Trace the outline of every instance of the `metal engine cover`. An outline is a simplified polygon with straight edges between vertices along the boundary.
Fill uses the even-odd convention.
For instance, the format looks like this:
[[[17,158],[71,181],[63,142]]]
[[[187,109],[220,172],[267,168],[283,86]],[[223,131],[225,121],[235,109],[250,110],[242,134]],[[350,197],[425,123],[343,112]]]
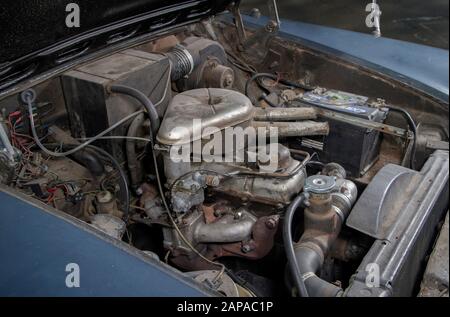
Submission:
[[[244,95],[235,91],[223,89],[212,89],[197,89],[184,92],[174,97],[169,105],[157,137],[159,143],[167,146],[184,144],[200,140],[204,135],[205,128],[216,128],[223,130],[229,127],[235,126],[251,120],[254,114],[254,108],[250,100]],[[194,125],[194,120],[201,120],[201,124]]]

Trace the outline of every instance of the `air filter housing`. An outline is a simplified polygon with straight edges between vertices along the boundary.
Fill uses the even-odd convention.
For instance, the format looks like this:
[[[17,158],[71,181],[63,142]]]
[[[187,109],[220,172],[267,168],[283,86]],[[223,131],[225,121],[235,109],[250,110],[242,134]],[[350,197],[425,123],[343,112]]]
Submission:
[[[165,56],[148,53],[136,50],[128,50],[83,66],[62,76],[62,82],[67,109],[70,117],[72,134],[76,137],[82,138],[94,136],[108,128],[128,115],[142,108],[139,102],[128,96],[110,93],[108,87],[115,84],[125,85],[137,89],[145,94],[155,105],[164,96],[170,74],[169,60]],[[119,159],[123,158],[123,142],[115,141],[102,141],[98,144]],[[169,89],[164,100],[157,108],[158,114],[162,117],[171,98],[171,90]],[[128,126],[124,125],[114,131],[113,135],[120,136],[127,135]]]

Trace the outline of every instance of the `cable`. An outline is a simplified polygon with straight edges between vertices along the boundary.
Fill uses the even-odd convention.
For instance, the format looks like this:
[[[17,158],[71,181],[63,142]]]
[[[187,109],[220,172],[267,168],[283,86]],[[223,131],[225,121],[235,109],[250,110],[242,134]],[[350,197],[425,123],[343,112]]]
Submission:
[[[224,274],[226,269],[224,265],[220,263],[212,261],[199,252],[186,238],[179,228],[171,214],[171,209],[170,209],[166,199],[164,193],[161,180],[158,169],[156,156],[153,150],[152,150],[156,173],[158,186],[163,203],[165,208],[166,208],[167,214],[174,228],[181,239],[190,249],[202,259],[208,263],[217,266],[221,267],[221,270],[214,280],[214,282],[219,280]]]
[[[151,140],[146,138],[138,137],[120,136],[108,136],[104,137],[100,137],[95,139],[98,140],[132,140],[144,142],[149,143],[151,142]],[[88,141],[92,139],[93,138],[78,138],[75,140],[82,141]]]
[[[110,87],[111,92],[126,95],[135,99],[141,103],[145,108],[150,119],[151,124],[151,128],[154,134],[158,132],[160,124],[159,116],[155,107],[148,97],[144,93],[134,88],[128,86],[115,84]]]
[[[273,79],[274,76],[276,81],[278,77],[272,74],[266,73],[256,73],[248,80],[247,81],[245,85],[245,89],[244,92],[247,97],[251,97],[249,95],[249,90],[251,83],[260,78],[265,77]]]
[[[121,183],[120,187],[122,191],[121,198],[124,205],[124,211],[127,216],[129,215],[130,207],[131,197],[128,185],[128,181],[125,173],[122,168],[120,163],[110,154],[106,151],[96,146],[92,145],[88,145],[84,146],[95,151],[101,155],[105,159],[109,160],[113,164],[115,169],[119,172],[119,175],[121,179]],[[75,148],[79,146],[72,144],[46,144],[47,147],[53,147],[57,148],[60,147],[68,149]]]
[[[287,209],[285,216],[283,228],[283,237],[285,248],[287,258],[290,271],[295,283],[301,297],[309,297],[309,295],[300,270],[298,266],[297,260],[295,254],[293,243],[292,232],[292,221],[295,214],[298,209],[305,201],[304,195],[300,195],[296,197],[296,198]]]
[[[159,192],[168,216],[174,228],[183,242],[196,254],[206,262],[216,266],[220,266],[221,270],[217,276],[215,280],[219,280],[221,276],[225,273],[225,269],[226,269],[224,265],[210,260],[204,256],[188,241],[179,228],[174,219],[171,213],[172,212],[166,199],[158,167],[158,164],[156,154],[154,150],[155,145],[154,142],[153,126],[149,130],[150,134],[150,138],[149,143],[150,143],[153,160],[158,186]],[[143,105],[149,107],[153,106],[148,98],[143,94],[139,91],[135,90],[137,91],[132,93],[141,97],[137,100],[143,103]],[[125,86],[121,86],[123,87],[118,90],[123,91],[129,91],[122,88],[128,88]],[[152,110],[148,109],[149,116],[151,116]],[[143,95],[146,98],[141,98]],[[110,87],[112,88],[116,86]]]
[[[413,118],[409,112],[404,109],[395,107],[396,106],[387,105],[386,107],[391,110],[402,114],[405,118],[408,123],[408,124],[414,135],[411,157],[410,158],[410,165],[411,169],[416,170],[415,162],[416,158],[417,145],[418,131],[417,126]]]
[[[239,69],[243,71],[248,73],[253,74],[257,73],[257,70],[252,66],[248,64],[239,58],[233,53],[229,51],[226,51],[226,54],[233,59],[231,61],[230,58],[228,58],[229,62]]]
[[[56,157],[63,157],[68,156],[84,148],[117,128],[131,119],[145,112],[143,111],[139,111],[132,114],[121,120],[103,132],[94,137],[90,138],[87,142],[82,144],[78,147],[66,153],[59,153],[50,151],[45,148],[39,140],[36,130],[32,106],[36,96],[35,92],[30,89],[22,93],[22,101],[28,105],[28,111],[30,115],[30,123],[32,134],[39,148],[48,155]],[[152,120],[152,128],[154,129],[155,133],[159,127],[159,117],[155,108],[164,102],[170,87],[171,79],[170,72],[171,74],[171,66],[169,63],[169,73],[167,81],[166,88],[162,97],[154,106],[151,101],[141,92],[130,87],[119,85],[114,85],[111,87],[112,91],[129,95],[139,100],[144,105]]]
[[[166,98],[168,92],[170,88],[171,82],[171,77],[172,65],[169,63],[168,77],[165,89],[162,97],[157,103],[153,104],[151,100],[143,93],[139,90],[129,86],[121,85],[117,84],[110,86],[110,91],[115,93],[122,94],[132,97],[139,101],[143,105],[147,112],[150,118],[151,123],[151,127],[154,135],[158,132],[160,126],[160,122],[158,113],[156,108],[163,103]]]
[[[171,210],[166,200],[161,179],[159,172],[157,158],[154,149],[154,130],[155,134],[159,128],[159,119],[155,107],[148,98],[140,91],[130,87],[119,85],[114,85],[110,87],[112,92],[121,93],[128,95],[135,98],[142,103],[151,119],[152,126],[150,130],[150,143],[158,186],[163,203],[171,223],[181,239],[192,251],[205,261],[213,265],[221,267],[220,271],[214,280],[218,281],[225,272],[226,268],[223,264],[209,260],[194,247],[185,237],[176,223],[171,213]],[[142,110],[126,117],[111,127],[90,140],[69,151],[62,153],[53,152],[49,150],[40,142],[36,132],[32,106],[34,98],[28,97],[24,94],[30,115],[30,122],[32,133],[37,145],[42,151],[51,156],[60,157],[68,156],[88,146],[100,138],[104,137],[107,134],[134,117],[144,112]],[[120,174],[124,181],[126,189],[127,198],[129,194],[128,183],[119,163],[108,153],[104,152],[118,168]],[[127,207],[127,211],[129,211],[129,198],[126,202]]]
[[[167,80],[166,88],[162,97],[158,102],[154,104],[154,107],[157,107],[163,103],[166,98],[167,94],[168,90],[169,91],[171,84],[171,79],[172,65],[169,61],[168,79]],[[164,55],[163,53],[162,55],[166,57],[165,53]]]
[[[284,85],[306,90],[310,91],[315,89],[314,87],[310,87],[305,85],[280,78],[277,75],[268,73],[256,73],[246,82],[245,89],[245,95],[249,97],[249,90],[251,83],[255,81],[260,78],[269,78],[278,82]]]
[[[160,193],[161,199],[165,208],[170,221],[172,224],[175,230],[183,242],[198,256],[206,262],[215,266],[221,267],[221,269],[214,281],[215,282],[221,278],[225,272],[226,268],[222,263],[214,262],[207,258],[196,249],[187,239],[181,231],[171,213],[172,213],[171,208],[170,208],[164,193],[161,177],[159,172],[157,159],[156,154],[154,148],[154,144],[152,132],[150,129],[150,140],[151,149],[155,171],[158,187]]]
[[[124,202],[124,210],[125,214],[128,218],[130,210],[130,204],[131,198],[127,177],[119,162],[110,154],[106,151],[98,147],[91,145],[88,147],[96,151],[102,155],[108,158],[110,162],[114,165],[115,169],[119,172],[119,175],[122,181],[122,185],[120,186],[123,191],[122,195],[123,195],[122,199]]]
[[[322,168],[325,167],[325,163],[318,161],[309,161],[307,165],[314,165],[318,166]]]
[[[268,96],[264,93],[261,97],[261,99],[265,101],[269,106],[273,108],[277,108],[279,106],[273,103],[273,102],[269,100]]]
[[[69,151],[60,153],[51,151],[46,148],[41,142],[38,135],[36,130],[33,112],[33,103],[31,99],[28,99],[27,102],[30,122],[30,126],[32,134],[37,146],[45,153],[51,156],[58,157],[64,157],[69,156],[79,151],[88,146],[100,138],[111,132],[122,125],[127,122],[131,119],[144,112],[143,110],[139,111],[127,116],[96,136],[92,138],[88,141],[84,143]]]

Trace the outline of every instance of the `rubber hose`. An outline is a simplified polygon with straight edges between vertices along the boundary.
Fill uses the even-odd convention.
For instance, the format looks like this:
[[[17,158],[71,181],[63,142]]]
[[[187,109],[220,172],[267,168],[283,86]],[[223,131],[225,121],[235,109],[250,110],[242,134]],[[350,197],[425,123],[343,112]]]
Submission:
[[[134,98],[142,104],[146,110],[149,116],[153,133],[156,136],[160,126],[160,121],[159,116],[155,107],[149,98],[145,94],[138,90],[134,88],[128,86],[120,85],[112,85],[110,88],[111,92],[126,95]]]
[[[295,214],[298,209],[304,204],[305,198],[303,195],[298,195],[294,200],[288,208],[285,215],[283,230],[283,237],[285,249],[286,254],[290,271],[295,283],[301,297],[309,297],[309,295],[305,284],[302,278],[302,275],[299,268],[295,254],[292,235],[292,221]]]
[[[132,186],[134,187],[138,186],[139,181],[138,179],[140,172],[139,170],[140,168],[135,148],[136,144],[136,141],[132,139],[128,139],[126,142],[126,149],[127,161],[130,174],[130,178]],[[128,130],[127,137],[137,137],[138,130],[139,130],[145,121],[145,116],[142,114],[135,118],[131,124]]]

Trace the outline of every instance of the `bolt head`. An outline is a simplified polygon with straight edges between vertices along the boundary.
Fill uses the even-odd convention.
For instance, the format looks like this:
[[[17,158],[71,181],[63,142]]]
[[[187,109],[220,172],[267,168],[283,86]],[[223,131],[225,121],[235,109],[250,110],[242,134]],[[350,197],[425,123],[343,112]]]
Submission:
[[[278,224],[278,221],[276,219],[272,218],[271,218],[267,220],[266,223],[267,228],[272,230],[276,228]]]
[[[227,75],[224,80],[224,87],[227,88],[231,87],[233,83],[233,79],[234,80],[232,76],[231,75]]]
[[[252,249],[250,245],[246,245],[242,246],[242,252],[245,253],[249,253],[253,250]]]

